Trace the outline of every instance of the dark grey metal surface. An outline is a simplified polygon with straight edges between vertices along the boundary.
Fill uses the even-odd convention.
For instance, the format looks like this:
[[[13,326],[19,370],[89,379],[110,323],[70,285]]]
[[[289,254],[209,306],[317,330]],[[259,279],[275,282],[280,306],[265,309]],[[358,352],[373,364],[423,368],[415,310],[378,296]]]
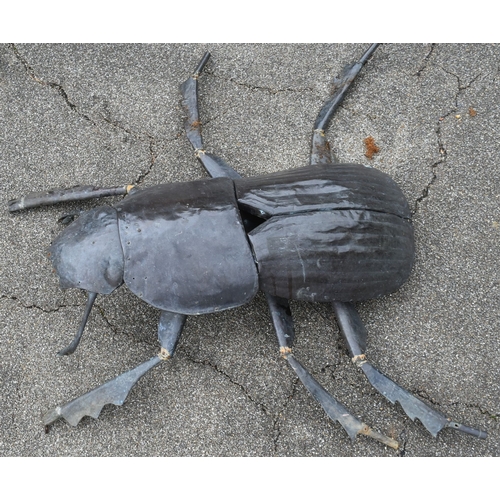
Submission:
[[[160,357],[156,356],[141,364],[135,368],[109,381],[95,389],[79,397],[72,401],[47,412],[43,417],[43,424],[46,426],[50,425],[60,418],[64,418],[71,426],[76,426],[84,416],[90,416],[95,419],[98,418],[104,406],[108,404],[113,404],[117,406],[123,405],[130,391],[140,378],[150,370],[161,362]]]
[[[280,348],[291,349],[295,335],[293,321],[291,313],[289,301],[286,299],[274,296],[266,293],[266,299],[269,307],[274,328],[277,335]]]
[[[368,362],[364,362],[359,365],[373,387],[374,387],[385,397],[394,404],[398,402],[409,417],[413,420],[418,419],[433,436],[437,437],[438,432],[445,428],[449,428],[457,430],[481,439],[487,439],[487,433],[483,431],[461,424],[452,421],[440,412],[434,409],[398,385],[379,371]]]
[[[359,433],[372,438],[394,449],[398,449],[399,445],[395,440],[369,428],[366,424],[355,417],[348,409],[329,394],[301,364],[293,355],[290,354],[285,357],[301,381],[305,386],[309,392],[322,407],[326,414],[334,421],[338,421],[348,434],[353,441]]]
[[[315,400],[320,404],[325,412],[332,420],[340,423],[353,442],[358,434],[363,434],[373,438],[395,449],[399,446],[397,441],[371,429],[357,418],[343,405],[336,400],[304,367],[292,354],[292,347],[294,336],[293,322],[288,301],[266,294],[266,299],[271,312],[273,324],[278,340],[282,357],[286,359],[299,378],[302,383]]]
[[[162,311],[160,317],[158,328],[158,339],[162,348],[168,352],[164,353],[170,357],[174,355],[178,341],[186,320],[186,316],[181,314],[166,311]]]
[[[253,298],[258,289],[257,271],[236,204],[233,185],[230,179],[219,178],[167,185],[160,185],[135,194],[116,205],[119,216],[120,235],[125,259],[124,281],[129,289],[144,301],[160,309],[183,314],[200,314],[224,310],[244,304]]]
[[[367,331],[359,316],[353,303],[347,302],[332,302],[333,309],[342,334],[349,350],[351,357],[359,356],[365,354],[367,345]]]
[[[74,353],[80,342],[88,319],[90,313],[96,298],[97,298],[97,293],[92,292],[88,292],[87,304],[86,304],[83,316],[79,328],[72,341],[67,347],[63,349],[58,352],[59,355],[69,355]]]
[[[311,145],[310,164],[338,163],[331,151],[330,145],[326,137],[325,132],[335,112],[344,99],[351,85],[361,70],[363,66],[373,54],[380,44],[372,44],[365,52],[361,58],[355,63],[349,64],[343,67],[340,77],[334,79],[334,89],[333,94],[322,107],[314,124]]]
[[[346,209],[363,209],[386,213],[409,219],[411,215],[407,200],[396,182],[386,174],[376,169],[354,164],[322,164],[281,171],[262,176],[235,180],[238,203],[243,209],[255,215],[266,219],[272,216],[304,212]]]
[[[31,193],[20,198],[11,200],[8,203],[9,212],[13,212],[25,209],[43,206],[50,206],[62,202],[79,201],[126,194],[130,186],[121,186],[108,188],[104,188],[92,186],[73,186],[75,187],[64,189],[56,189],[46,192]]]
[[[395,291],[408,279],[412,267],[414,251],[413,228],[409,222],[397,216],[376,212],[353,210],[337,210],[329,212],[316,212],[294,215],[273,217],[252,231],[249,235],[258,264],[260,289],[270,294],[290,299],[304,300],[312,302],[353,301],[375,298]]]
[[[101,294],[109,294],[123,282],[124,260],[118,230],[117,214],[114,208],[105,206],[84,213],[80,217],[61,232],[50,247],[50,256],[53,265],[60,279],[60,287],[65,288],[78,288]]]
[[[121,374],[113,379],[105,383],[75,399],[46,413],[43,417],[43,422],[47,430],[50,425],[60,418],[64,419],[73,426],[77,425],[85,415],[97,419],[105,405],[111,404],[122,406],[131,390],[144,375],[162,361],[169,359],[174,355],[186,319],[184,315],[162,311],[158,327],[158,339],[162,348],[158,355]]]
[[[201,132],[202,124],[200,117],[198,102],[198,79],[203,69],[210,57],[210,53],[206,52],[199,63],[192,76],[187,79],[180,87],[181,93],[183,98],[182,103],[184,111],[186,115],[184,125],[187,139],[191,144],[195,152],[197,158],[212,178],[224,177],[237,179],[242,176],[232,168],[221,158],[213,154],[206,152],[203,148],[203,141]]]

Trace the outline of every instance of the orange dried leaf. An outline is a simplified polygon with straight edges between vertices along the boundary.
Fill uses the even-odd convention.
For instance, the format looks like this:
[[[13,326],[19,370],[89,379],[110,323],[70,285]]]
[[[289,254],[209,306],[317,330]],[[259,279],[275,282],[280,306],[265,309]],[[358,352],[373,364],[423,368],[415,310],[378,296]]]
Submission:
[[[376,144],[374,138],[370,136],[366,138],[365,137],[364,141],[366,149],[365,156],[370,159],[372,159],[374,154],[378,153],[379,152],[379,148]]]

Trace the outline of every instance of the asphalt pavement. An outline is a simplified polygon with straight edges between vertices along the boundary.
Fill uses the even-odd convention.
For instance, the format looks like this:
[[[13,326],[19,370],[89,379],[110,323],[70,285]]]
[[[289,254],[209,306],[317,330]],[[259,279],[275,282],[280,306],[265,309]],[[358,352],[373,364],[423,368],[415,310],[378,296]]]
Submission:
[[[331,123],[327,134],[338,160],[369,165],[391,175],[406,195],[413,212],[417,256],[409,282],[389,296],[359,304],[359,311],[368,331],[368,359],[387,376],[454,421],[489,432],[485,441],[445,428],[437,438],[374,390],[351,361],[329,304],[291,303],[296,332],[295,355],[332,394],[367,424],[400,442],[398,452],[360,435],[353,443],[337,422],[331,422],[280,356],[265,298],[260,292],[252,302],[233,310],[188,318],[175,357],[141,378],[123,406],[106,405],[97,421],[86,416],[76,428],[58,420],[46,433],[41,415],[150,358],[158,351],[157,328],[159,312],[122,287],[108,296],[98,296],[79,349],[71,356],[56,356],[74,337],[87,299],[81,290],[61,290],[46,253],[48,245],[64,227],[57,219],[69,213],[119,201],[119,197],[33,209],[10,215],[6,201],[31,192],[83,184],[110,186],[134,184],[144,187],[207,177],[185,137],[179,85],[191,74],[206,49],[213,55],[200,79],[200,112],[206,150],[219,155],[246,178],[300,166],[308,163],[311,133],[316,114],[331,92],[333,77],[362,54],[368,44],[322,45],[7,45],[0,45],[0,278],[0,456],[500,456],[500,306],[500,165],[498,147],[500,140],[500,46],[447,44],[382,45],[367,63]],[[368,159],[364,139],[372,136],[379,151]]]

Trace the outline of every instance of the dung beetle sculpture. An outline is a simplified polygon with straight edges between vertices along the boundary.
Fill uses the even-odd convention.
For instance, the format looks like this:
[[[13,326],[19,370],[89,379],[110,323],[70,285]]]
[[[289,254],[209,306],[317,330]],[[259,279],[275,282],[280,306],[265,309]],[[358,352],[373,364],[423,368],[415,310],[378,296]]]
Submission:
[[[203,150],[198,107],[198,79],[210,55],[206,53],[192,75],[181,87],[186,116],[185,131],[198,159],[212,179],[160,185],[142,190],[136,187],[99,188],[84,186],[33,194],[8,202],[10,211],[67,201],[122,194],[129,194],[113,207],[105,206],[86,212],[64,230],[51,245],[50,255],[62,288],[79,288],[88,292],[88,300],[80,327],[72,343],[58,354],[65,355],[75,352],[97,294],[109,294],[124,283],[135,295],[161,311],[158,333],[161,349],[158,355],[73,401],[49,411],[42,419],[47,426],[62,417],[74,427],[86,415],[97,418],[105,404],[122,405],[135,383],[150,369],[173,356],[187,316],[204,314],[240,306],[251,300],[259,290],[264,292],[269,306],[281,353],[304,385],[332,420],[339,422],[351,438],[364,434],[396,449],[397,441],[372,429],[355,417],[317,382],[292,353],[294,330],[288,300],[331,303],[354,363],[362,370],[373,387],[394,404],[397,400],[411,420],[418,419],[433,436],[446,426],[484,439],[487,433],[452,421],[399,386],[371,365],[366,357],[366,331],[353,303],[393,293],[409,278],[414,258],[414,237],[409,206],[401,190],[388,175],[367,166],[338,163],[332,156],[324,131],[356,76],[379,45],[374,43],[356,63],[346,66],[336,81],[334,94],[323,106],[314,125],[309,166],[245,179],[218,157]]]

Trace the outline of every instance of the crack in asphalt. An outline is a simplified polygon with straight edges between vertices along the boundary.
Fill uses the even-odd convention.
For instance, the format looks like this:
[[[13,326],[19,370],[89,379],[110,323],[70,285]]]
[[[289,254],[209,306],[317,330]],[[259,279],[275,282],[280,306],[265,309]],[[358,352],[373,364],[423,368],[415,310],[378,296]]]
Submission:
[[[420,78],[421,75],[423,71],[427,68],[429,60],[435,49],[437,45],[438,44],[432,43],[429,51],[423,59],[422,65],[419,69],[413,76],[416,76]]]
[[[442,138],[441,124],[444,119],[454,112],[451,110],[443,117],[439,118],[435,131],[437,137],[438,149],[440,155],[440,159],[435,162],[431,165],[431,179],[423,189],[421,195],[415,200],[414,207],[412,211],[412,217],[417,213],[420,203],[428,197],[430,193],[431,188],[437,179],[437,169],[440,165],[446,161],[447,157],[447,152],[444,145]]]
[[[185,350],[183,350],[184,355],[187,360],[195,364],[199,364],[210,367],[216,372],[221,375],[234,385],[239,388],[248,400],[253,404],[267,417],[272,419],[272,427],[274,435],[272,437],[274,453],[276,454],[278,449],[279,444],[278,443],[281,435],[280,424],[281,417],[288,405],[294,397],[296,393],[296,388],[299,381],[298,376],[293,383],[291,393],[286,396],[283,405],[274,413],[271,412],[264,403],[255,400],[244,385],[236,381],[216,364],[207,359],[203,360],[198,360],[191,354]]]
[[[220,368],[218,365],[207,359],[203,360],[199,360],[185,350],[183,350],[185,356],[187,360],[195,364],[199,364],[210,367],[215,371],[223,376],[230,382],[239,388],[240,388],[244,395],[257,407],[267,416],[271,415],[267,407],[262,403],[255,401],[249,393],[244,385],[232,379],[232,377]]]
[[[113,339],[119,332],[118,333],[118,328],[112,324],[106,316],[105,313],[104,309],[101,305],[97,304],[95,304],[95,308],[96,308],[103,319],[113,333]]]
[[[289,87],[282,89],[278,89],[270,87],[264,86],[254,85],[244,82],[239,81],[234,78],[215,74],[214,72],[209,71],[205,71],[206,74],[218,79],[235,84],[236,85],[250,89],[250,90],[267,92],[271,94],[285,93],[289,92],[296,93],[301,93],[307,91],[314,92],[314,89],[310,87],[306,87],[297,89]]]
[[[19,304],[24,308],[29,309],[36,309],[46,313],[50,313],[59,311],[61,309],[69,307],[81,307],[85,304],[61,304],[53,308],[47,309],[43,307],[36,304],[27,305],[21,299],[14,295],[10,296],[11,295],[0,294],[0,299],[5,299],[15,301]]]
[[[454,97],[454,106],[445,114],[438,119],[437,125],[435,131],[437,138],[439,155],[441,155],[440,159],[435,162],[431,167],[431,179],[423,189],[421,194],[415,201],[414,208],[411,215],[415,215],[421,202],[429,196],[431,188],[437,179],[437,168],[447,160],[447,152],[442,137],[441,125],[449,116],[457,112],[459,107],[458,100],[461,93],[472,86],[472,85],[481,75],[480,73],[474,77],[467,83],[463,84],[459,76],[448,70],[443,67],[440,67],[444,72],[456,78],[458,87]],[[434,49],[436,44],[432,44],[431,50],[423,60],[427,63]],[[420,77],[421,73],[424,68],[424,65],[414,76]]]
[[[398,440],[400,445],[398,451],[398,456],[401,457],[405,457],[406,455],[406,447],[408,442],[407,435],[407,427],[405,426],[398,436]]]
[[[133,183],[135,185],[139,185],[143,183],[145,179],[152,171],[156,161],[157,153],[155,150],[155,141],[151,136],[149,142],[149,147],[150,161],[148,167],[146,171],[139,174],[136,179]]]
[[[293,384],[291,393],[287,396],[283,405],[277,413],[273,422],[273,429],[275,434],[273,438],[274,452],[276,454],[278,454],[279,441],[282,435],[281,430],[281,424],[280,422],[282,415],[286,410],[288,406],[295,396],[299,382],[299,378],[295,376],[295,380]]]
[[[454,99],[454,106],[445,114],[439,118],[435,131],[437,138],[439,153],[442,157],[434,163],[431,167],[432,176],[430,180],[424,188],[421,195],[415,200],[414,208],[412,212],[412,216],[416,214],[420,203],[429,196],[431,187],[437,181],[437,168],[447,160],[447,152],[442,137],[441,125],[449,116],[456,113],[459,108],[458,100],[461,93],[472,86],[472,84],[481,76],[480,72],[467,83],[463,84],[459,76],[442,67],[441,68],[444,72],[456,78],[458,87]],[[428,55],[430,56],[431,51]]]
[[[24,57],[20,53],[15,44],[11,43],[13,44],[9,44],[16,58],[21,62],[25,69],[27,74],[31,78],[36,82],[43,86],[47,86],[55,90],[63,99],[70,109],[86,120],[94,125],[97,125],[89,116],[81,112],[75,104],[70,100],[68,95],[66,91],[63,86],[55,82],[46,81],[38,77],[32,67]]]
[[[471,87],[474,82],[480,77],[482,76],[481,72],[471,79],[468,83],[464,84],[461,81],[460,77],[456,74],[450,71],[443,67],[441,68],[444,72],[456,78],[458,87],[457,91],[455,95],[455,109],[448,113],[445,117],[454,112],[458,110],[458,98],[461,93],[465,90]]]
[[[158,150],[157,141],[154,136],[146,132],[136,132],[122,124],[107,117],[101,114],[102,120],[108,124],[119,129],[129,135],[140,141],[144,141],[149,143],[149,154],[150,160],[146,171],[141,173],[137,176],[135,181],[131,182],[131,184],[136,185],[142,184],[147,176],[151,173],[156,161]],[[177,137],[173,137],[172,141],[177,140]]]
[[[184,350],[184,354],[187,360],[195,364],[207,366],[211,368],[218,373],[228,380],[242,391],[249,400],[266,415],[270,417],[270,413],[265,404],[254,400],[249,393],[244,385],[232,379],[230,375],[223,370],[216,364],[207,359],[203,359],[201,360],[197,359],[191,354]]]
[[[97,127],[98,123],[81,111],[75,103],[71,101],[67,92],[62,85],[55,82],[46,81],[37,76],[36,72],[26,59],[21,54],[16,45],[12,43],[10,46],[16,58],[20,61],[29,77],[39,84],[54,89],[63,99],[70,109],[93,125]],[[140,173],[133,184],[138,185],[142,184],[144,180],[151,172],[155,163],[157,155],[157,148],[156,139],[148,133],[135,132],[131,129],[112,119],[101,114],[100,117],[104,122],[122,131],[140,141],[149,141],[149,150],[150,160],[148,168],[145,172]],[[176,136],[171,140],[177,140]]]

